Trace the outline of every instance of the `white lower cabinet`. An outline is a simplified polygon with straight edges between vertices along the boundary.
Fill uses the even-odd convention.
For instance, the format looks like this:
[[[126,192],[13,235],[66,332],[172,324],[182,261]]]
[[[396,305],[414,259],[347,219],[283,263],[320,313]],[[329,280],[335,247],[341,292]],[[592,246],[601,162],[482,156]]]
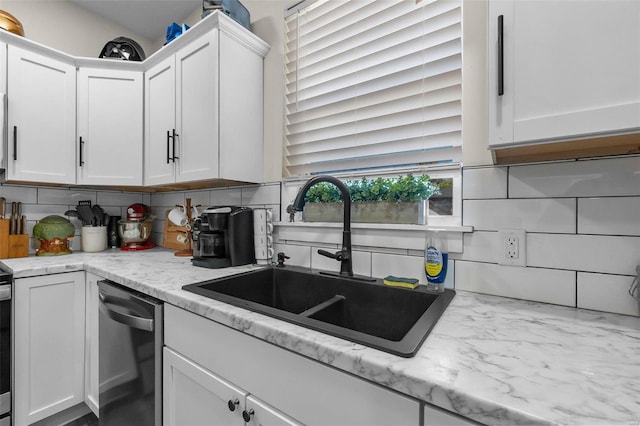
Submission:
[[[211,424],[209,425],[243,425],[242,412],[246,393],[173,351],[165,347],[163,351],[163,425],[168,426]]]
[[[189,410],[204,415],[204,410],[214,410],[211,405],[220,404],[218,410],[232,412],[225,406],[234,394],[248,416],[249,424],[276,425],[306,424],[311,425],[365,425],[369,426],[408,425],[419,426],[421,419],[421,403],[413,399],[247,335],[171,305],[165,305],[165,339],[164,400],[164,425],[204,424],[194,419],[179,417],[190,415]],[[221,423],[211,422],[206,424],[233,424],[221,419]],[[192,407],[193,398],[198,398],[198,407]]]
[[[67,273],[15,279],[14,290],[15,321],[14,368],[14,393],[13,416],[15,425],[28,425],[71,407],[84,401],[85,313],[85,276],[83,271]]]
[[[480,424],[463,417],[429,405],[425,403],[424,412],[424,426],[471,426]]]
[[[237,387],[165,346],[163,353],[163,422],[165,426],[196,425],[232,425],[294,426],[300,424]]]
[[[85,277],[86,283],[86,307],[85,338],[85,391],[84,400],[86,404],[97,417],[99,410],[98,398],[99,394],[99,382],[98,355],[99,331],[98,320],[99,316],[98,295],[98,286],[97,282],[102,278],[94,274],[87,272]]]

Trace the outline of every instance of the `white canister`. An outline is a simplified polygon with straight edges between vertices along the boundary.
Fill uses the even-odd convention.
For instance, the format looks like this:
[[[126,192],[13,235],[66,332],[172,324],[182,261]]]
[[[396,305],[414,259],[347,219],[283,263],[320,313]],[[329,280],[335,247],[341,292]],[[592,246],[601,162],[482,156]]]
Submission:
[[[81,232],[81,245],[82,251],[87,252],[97,252],[105,250],[107,247],[107,226],[83,226]]]

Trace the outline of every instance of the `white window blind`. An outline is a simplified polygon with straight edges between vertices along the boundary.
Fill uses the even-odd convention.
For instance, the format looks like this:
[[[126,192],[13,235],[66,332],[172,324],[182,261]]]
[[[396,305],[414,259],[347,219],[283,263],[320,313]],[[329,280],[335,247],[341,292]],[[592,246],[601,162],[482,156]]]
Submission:
[[[286,117],[284,165],[286,176],[300,176],[323,173],[422,166],[447,163],[459,164],[461,160],[461,69],[462,65],[461,20],[461,0],[320,0],[286,18]]]

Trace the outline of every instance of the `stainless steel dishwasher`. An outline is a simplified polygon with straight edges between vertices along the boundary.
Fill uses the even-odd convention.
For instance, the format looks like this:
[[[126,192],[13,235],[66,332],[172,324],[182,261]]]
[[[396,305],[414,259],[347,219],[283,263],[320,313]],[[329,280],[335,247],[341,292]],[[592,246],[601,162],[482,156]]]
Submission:
[[[98,281],[99,293],[99,425],[115,425],[158,426],[162,424],[162,382],[163,306],[161,301],[109,281]]]

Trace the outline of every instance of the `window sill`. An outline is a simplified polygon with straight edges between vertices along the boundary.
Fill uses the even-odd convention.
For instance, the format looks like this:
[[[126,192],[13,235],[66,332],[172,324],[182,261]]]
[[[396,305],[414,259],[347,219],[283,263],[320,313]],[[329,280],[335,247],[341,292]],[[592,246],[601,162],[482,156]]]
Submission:
[[[473,227],[469,226],[437,225],[376,224],[364,223],[352,223],[351,228],[351,237],[353,246],[364,247],[415,250],[423,250],[425,233],[430,230],[445,230],[449,247],[449,252],[461,253],[463,248],[462,239],[463,233],[473,232]],[[276,242],[283,243],[341,244],[343,223],[327,222],[274,222]]]

